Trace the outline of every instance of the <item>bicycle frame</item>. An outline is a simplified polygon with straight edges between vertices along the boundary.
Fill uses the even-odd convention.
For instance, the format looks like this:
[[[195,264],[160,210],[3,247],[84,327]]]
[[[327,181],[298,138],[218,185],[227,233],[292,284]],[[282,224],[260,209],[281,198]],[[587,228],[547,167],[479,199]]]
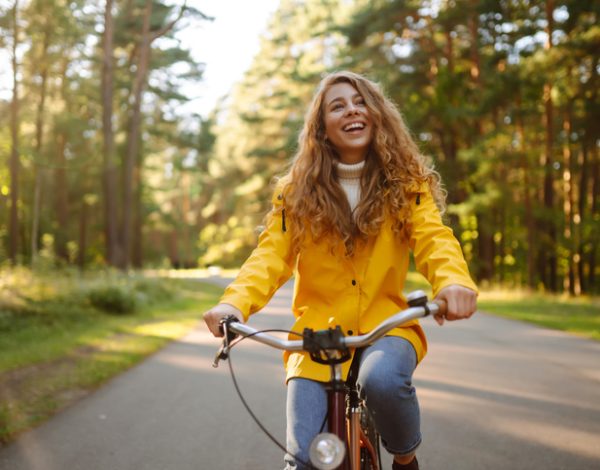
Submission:
[[[371,445],[361,427],[360,418],[363,411],[350,399],[348,405],[348,411],[346,414],[346,399],[348,395],[346,388],[346,384],[341,378],[341,364],[336,364],[332,372],[333,377],[328,384],[328,388],[327,392],[328,398],[328,431],[337,436],[346,445],[346,452],[344,460],[338,470],[360,470],[360,457],[361,441],[370,454],[371,460],[375,465],[375,470],[379,470],[378,467],[376,451]]]
[[[327,396],[328,394],[328,428],[329,432],[336,435],[346,445],[346,453],[341,470],[352,470],[349,463],[349,442],[346,424],[345,402],[346,395],[345,388],[345,384],[341,377],[341,364],[336,364],[332,373],[334,376],[328,385]]]

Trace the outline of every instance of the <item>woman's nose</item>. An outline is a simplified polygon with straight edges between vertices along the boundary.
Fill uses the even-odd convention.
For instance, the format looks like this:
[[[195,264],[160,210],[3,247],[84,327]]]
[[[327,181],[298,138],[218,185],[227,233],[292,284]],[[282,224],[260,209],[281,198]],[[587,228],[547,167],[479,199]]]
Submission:
[[[358,112],[358,106],[357,106],[353,103],[349,103],[346,109],[346,113],[349,114],[353,114]]]

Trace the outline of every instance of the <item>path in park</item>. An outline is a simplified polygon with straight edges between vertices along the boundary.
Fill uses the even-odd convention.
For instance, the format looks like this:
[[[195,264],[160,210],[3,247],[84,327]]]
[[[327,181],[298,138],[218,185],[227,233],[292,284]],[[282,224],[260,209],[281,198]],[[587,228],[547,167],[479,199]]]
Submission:
[[[415,379],[422,408],[424,442],[418,454],[424,470],[499,470],[503,469],[534,470],[551,469],[588,470],[600,467],[600,344],[564,334],[480,313],[468,321],[449,324],[441,328],[429,320],[424,321],[430,343],[429,355],[419,367]],[[21,436],[16,442],[0,451],[0,470],[275,470],[281,468],[282,456],[253,423],[235,394],[226,364],[215,370],[210,366],[217,344],[202,325],[183,339],[172,344],[34,430]],[[244,394],[257,415],[277,437],[284,439],[284,390],[280,352],[247,341],[234,351],[234,367]],[[288,284],[279,291],[263,314],[251,320],[257,327],[287,327],[290,323],[289,309],[292,286]]]

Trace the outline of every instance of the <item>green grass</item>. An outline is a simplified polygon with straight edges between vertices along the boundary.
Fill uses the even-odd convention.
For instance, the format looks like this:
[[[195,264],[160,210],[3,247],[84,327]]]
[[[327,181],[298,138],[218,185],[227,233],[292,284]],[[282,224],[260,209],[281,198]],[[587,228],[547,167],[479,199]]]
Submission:
[[[485,291],[481,293],[478,302],[479,310],[509,318],[529,322],[542,326],[575,334],[600,341],[600,297],[589,297],[573,298],[559,295],[541,294],[522,291],[497,291]]]
[[[120,372],[132,366],[170,341],[180,337],[196,325],[202,312],[217,301],[221,288],[194,281],[129,277],[113,273],[102,273],[84,277],[63,273],[41,276],[25,270],[2,270],[0,274],[0,442],[8,442],[19,433],[43,421],[60,409]],[[110,302],[94,306],[93,293],[104,292],[108,296],[112,295],[119,291]],[[125,304],[129,310],[120,309]]]

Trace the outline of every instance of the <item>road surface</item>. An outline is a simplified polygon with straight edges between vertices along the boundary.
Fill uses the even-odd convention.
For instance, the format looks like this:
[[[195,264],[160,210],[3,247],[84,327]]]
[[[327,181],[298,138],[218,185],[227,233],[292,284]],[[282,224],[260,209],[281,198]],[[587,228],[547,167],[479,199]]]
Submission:
[[[422,470],[496,470],[504,469],[533,470],[552,469],[587,470],[600,468],[600,343],[489,315],[477,314],[471,320],[438,326],[431,320],[424,321],[430,344],[429,353],[416,372],[415,380],[422,409],[424,442],[418,453]],[[0,451],[0,470],[268,470],[282,468],[282,453],[261,432],[243,408],[233,388],[226,363],[216,370],[210,367],[217,344],[202,325],[180,341],[174,342],[136,367],[110,381],[106,385]],[[285,385],[280,352],[246,341],[233,352],[233,365],[243,393],[256,414],[279,439],[284,440]],[[254,326],[285,328],[291,324],[289,309],[292,288],[289,283],[278,292],[263,314],[252,318]],[[391,468],[389,457],[384,468]]]

